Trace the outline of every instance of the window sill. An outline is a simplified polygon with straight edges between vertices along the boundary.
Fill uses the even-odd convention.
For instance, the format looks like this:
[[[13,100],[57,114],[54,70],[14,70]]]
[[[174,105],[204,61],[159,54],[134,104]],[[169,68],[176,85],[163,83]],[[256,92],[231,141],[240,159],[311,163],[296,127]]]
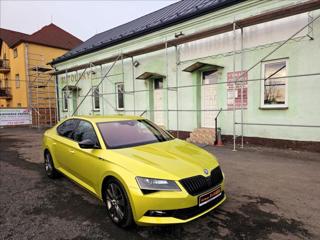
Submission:
[[[100,109],[94,109],[93,112],[100,112]]]
[[[120,109],[117,109],[117,111],[124,111],[124,108]]]
[[[260,106],[259,109],[262,110],[287,110],[288,108],[288,106]]]
[[[68,112],[68,110],[64,109],[63,108],[62,112]]]

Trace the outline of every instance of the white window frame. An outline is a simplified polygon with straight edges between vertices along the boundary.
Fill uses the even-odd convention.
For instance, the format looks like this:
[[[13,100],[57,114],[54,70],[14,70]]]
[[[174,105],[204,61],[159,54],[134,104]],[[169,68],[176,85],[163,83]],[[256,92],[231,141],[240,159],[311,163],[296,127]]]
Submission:
[[[260,100],[261,98],[260,107],[262,109],[284,109],[288,108],[288,78],[283,78],[281,79],[285,80],[285,103],[283,104],[265,104],[264,101],[264,90],[265,92],[264,85],[264,81],[265,75],[264,77],[265,69],[265,65],[271,63],[280,62],[284,62],[286,63],[286,67],[287,75],[288,77],[288,58],[282,58],[280,59],[276,59],[262,62],[261,73],[261,83]]]
[[[100,90],[98,86],[93,86],[92,89],[92,93],[93,109],[95,111],[100,111],[101,102],[100,101]],[[95,101],[95,90],[98,89],[98,91],[99,95],[98,93],[99,106],[100,107],[96,108]]]
[[[123,85],[123,90],[124,88],[124,83],[122,82],[117,82],[119,83],[115,83],[116,99],[116,109],[121,111],[124,110],[125,103],[124,98],[124,93],[123,96],[123,106],[121,109],[119,106],[119,102],[118,91],[118,87],[119,85]]]
[[[14,58],[17,58],[18,56],[18,48],[14,48],[13,50],[13,54]]]
[[[16,89],[20,88],[20,75],[19,74],[15,74],[15,85]]]
[[[68,112],[69,110],[68,94],[68,90],[62,90],[62,102],[63,108],[62,108],[64,112]],[[65,108],[65,105],[67,105],[67,108]],[[66,99],[65,97],[66,95]]]

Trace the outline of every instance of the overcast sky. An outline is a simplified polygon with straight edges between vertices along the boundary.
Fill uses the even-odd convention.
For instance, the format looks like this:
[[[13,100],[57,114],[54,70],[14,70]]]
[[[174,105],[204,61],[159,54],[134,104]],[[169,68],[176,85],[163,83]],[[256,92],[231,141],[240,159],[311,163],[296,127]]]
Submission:
[[[128,1],[120,0],[116,1],[104,0],[97,1],[83,0],[45,0],[0,0],[0,27],[30,34],[40,29],[42,26],[50,24],[52,22],[67,31],[71,33],[82,40],[86,40],[94,35],[139,17],[173,3],[178,1],[170,0],[134,0]]]

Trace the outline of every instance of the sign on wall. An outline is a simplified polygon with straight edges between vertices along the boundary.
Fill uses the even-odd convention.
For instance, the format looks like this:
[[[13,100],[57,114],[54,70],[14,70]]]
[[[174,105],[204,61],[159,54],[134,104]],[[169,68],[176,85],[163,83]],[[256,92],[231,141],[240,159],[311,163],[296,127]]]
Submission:
[[[21,125],[25,125],[32,124],[32,118],[31,111],[28,110],[30,109],[0,109],[0,126],[8,126]]]
[[[242,91],[242,104],[243,108],[247,108],[248,98],[248,86],[247,82],[248,78],[248,73],[245,71],[236,71],[235,74],[235,80],[234,77],[234,73],[232,72],[228,72],[227,75],[227,108],[229,109],[233,109],[234,105],[234,99],[235,101],[235,105],[236,109],[241,108],[241,93]],[[243,85],[243,90],[241,91],[242,83]],[[234,84],[234,80],[239,81],[235,83]]]

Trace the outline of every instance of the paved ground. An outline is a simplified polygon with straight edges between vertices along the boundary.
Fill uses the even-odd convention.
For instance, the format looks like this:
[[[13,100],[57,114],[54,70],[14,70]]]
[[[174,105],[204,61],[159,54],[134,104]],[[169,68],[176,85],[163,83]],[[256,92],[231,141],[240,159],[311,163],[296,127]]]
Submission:
[[[65,178],[52,181],[46,177],[42,167],[41,136],[42,132],[26,128],[0,129],[0,239],[131,239],[291,239],[320,239],[320,155],[315,153],[279,150],[263,148],[247,148],[241,151],[232,152],[229,147],[218,148],[206,147],[206,149],[215,153],[218,157],[226,176],[226,189],[228,196],[227,202],[214,211],[192,222],[186,224],[164,227],[136,227],[128,231],[120,229],[113,225],[107,217],[103,204],[76,185]]]

